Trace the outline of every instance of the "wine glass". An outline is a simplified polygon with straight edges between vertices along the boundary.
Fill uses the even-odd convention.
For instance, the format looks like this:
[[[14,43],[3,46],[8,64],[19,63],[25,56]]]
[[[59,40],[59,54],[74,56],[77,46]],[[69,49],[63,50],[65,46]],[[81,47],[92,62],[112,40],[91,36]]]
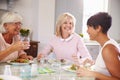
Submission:
[[[30,38],[29,37],[30,33],[30,29],[24,28],[23,27],[20,31],[20,35],[21,41],[26,41],[30,42]]]
[[[20,42],[21,40],[24,44],[25,45],[28,47],[25,49],[29,49],[30,45],[30,40],[29,36],[20,36]]]
[[[30,40],[29,36],[20,36],[21,41],[25,41],[30,42]]]

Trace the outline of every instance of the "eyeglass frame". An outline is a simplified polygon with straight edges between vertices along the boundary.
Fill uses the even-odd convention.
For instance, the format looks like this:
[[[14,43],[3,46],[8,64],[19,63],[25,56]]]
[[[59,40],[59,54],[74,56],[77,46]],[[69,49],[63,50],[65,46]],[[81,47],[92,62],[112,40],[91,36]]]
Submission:
[[[20,22],[8,22],[5,24],[13,24],[18,26],[19,25],[20,26],[24,25]]]

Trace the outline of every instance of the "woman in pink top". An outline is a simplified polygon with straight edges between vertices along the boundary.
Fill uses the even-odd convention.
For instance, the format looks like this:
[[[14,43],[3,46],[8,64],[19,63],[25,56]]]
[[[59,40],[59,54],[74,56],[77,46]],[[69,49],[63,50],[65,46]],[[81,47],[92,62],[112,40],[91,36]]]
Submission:
[[[74,32],[75,28],[75,25],[76,21],[74,17],[74,16],[69,13],[63,13],[63,14],[59,16],[57,21],[56,24],[56,34],[50,41],[46,47],[39,53],[37,58],[40,59],[43,55],[45,56],[52,52],[55,53],[57,59],[67,59],[73,61],[74,61],[72,56],[74,55],[78,55],[76,56],[82,60],[79,61],[83,62],[82,61],[87,58],[91,59],[91,57],[85,45],[84,46],[84,42],[83,42],[81,37],[77,34]]]
[[[22,18],[19,14],[12,12],[8,12],[4,14],[1,19],[0,26],[0,62],[5,62],[9,60],[13,60],[19,57],[22,58],[32,59],[32,56],[27,56],[25,52],[24,53],[23,49],[28,49],[29,47],[29,46],[28,42],[24,42],[20,41],[19,30],[20,32],[21,26]]]

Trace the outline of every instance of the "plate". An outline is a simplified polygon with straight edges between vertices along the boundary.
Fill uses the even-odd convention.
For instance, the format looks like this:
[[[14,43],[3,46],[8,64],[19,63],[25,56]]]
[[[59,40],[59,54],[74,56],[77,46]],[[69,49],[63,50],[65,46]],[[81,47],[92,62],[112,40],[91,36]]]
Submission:
[[[61,65],[67,65],[71,63],[69,60],[64,59],[64,61],[54,59],[50,59],[47,61],[51,64],[55,62],[61,63]]]
[[[18,66],[22,65],[26,65],[31,64],[34,62],[30,60],[28,63],[23,63],[15,62],[7,61],[7,63],[14,65],[18,65]]]
[[[22,80],[22,79],[16,76],[12,76],[4,75],[0,75],[0,79],[7,80]]]
[[[70,65],[66,66],[63,66],[62,69],[66,71],[72,72],[76,72],[76,70],[72,70],[70,67],[72,66]]]

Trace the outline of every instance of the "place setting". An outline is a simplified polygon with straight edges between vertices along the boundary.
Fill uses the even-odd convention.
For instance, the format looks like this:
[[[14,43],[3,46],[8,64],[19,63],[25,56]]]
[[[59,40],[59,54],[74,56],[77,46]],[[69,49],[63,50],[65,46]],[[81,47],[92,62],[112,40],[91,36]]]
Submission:
[[[33,60],[25,59],[21,59],[17,58],[19,59],[11,60],[7,61],[8,64],[14,65],[18,66],[27,65],[34,63],[34,61]]]

